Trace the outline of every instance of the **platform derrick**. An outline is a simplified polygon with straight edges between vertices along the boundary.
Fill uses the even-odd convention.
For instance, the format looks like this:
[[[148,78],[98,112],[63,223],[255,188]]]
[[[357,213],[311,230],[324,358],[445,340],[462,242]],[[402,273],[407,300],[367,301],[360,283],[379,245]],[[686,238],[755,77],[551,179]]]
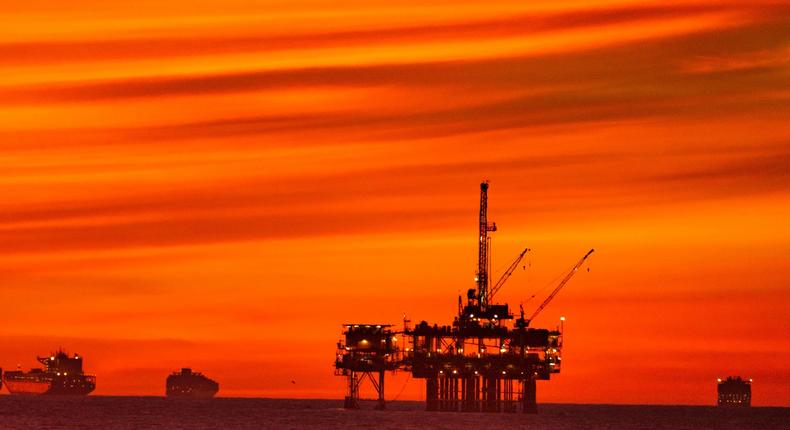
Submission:
[[[426,409],[430,411],[501,412],[536,413],[536,380],[547,380],[561,369],[562,323],[555,329],[532,328],[529,324],[548,304],[579,268],[593,251],[588,252],[572,269],[533,314],[527,320],[522,307],[519,318],[515,320],[508,304],[501,304],[494,301],[496,295],[530,249],[525,248],[494,284],[490,279],[490,234],[498,229],[495,223],[489,224],[487,216],[488,182],[481,183],[476,287],[467,291],[465,304],[462,297],[458,297],[458,313],[451,325],[430,324],[424,320],[412,328],[405,324],[401,331],[395,332],[386,325],[345,324],[345,342],[338,343],[337,370],[349,379],[345,408],[359,408],[359,383],[368,378],[378,394],[378,408],[384,408],[384,371],[400,369],[410,372],[413,378],[425,380]]]

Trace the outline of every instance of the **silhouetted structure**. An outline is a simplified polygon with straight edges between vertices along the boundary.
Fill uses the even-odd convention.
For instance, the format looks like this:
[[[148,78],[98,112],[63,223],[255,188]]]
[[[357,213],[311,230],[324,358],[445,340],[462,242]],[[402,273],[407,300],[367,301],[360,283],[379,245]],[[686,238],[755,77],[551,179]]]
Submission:
[[[359,409],[359,387],[366,379],[370,381],[377,394],[377,409],[384,409],[384,371],[397,369],[400,364],[398,359],[396,346],[397,338],[388,325],[378,324],[346,324],[344,333],[345,337],[345,342],[338,342],[338,351],[336,366],[341,374],[348,377],[347,392],[343,406],[348,409]]]
[[[411,372],[413,377],[426,380],[426,410],[433,411],[536,412],[536,380],[549,380],[551,373],[559,373],[561,368],[562,324],[554,330],[531,328],[529,324],[548,304],[586,260],[593,250],[584,255],[529,318],[525,318],[523,308],[515,321],[508,305],[492,302],[495,296],[529,250],[525,248],[495,284],[490,281],[490,233],[498,230],[495,223],[489,224],[487,217],[487,196],[489,185],[485,181],[481,186],[479,222],[477,288],[468,290],[466,304],[458,297],[458,315],[451,325],[431,325],[424,320],[411,329],[405,319],[403,331],[395,332],[387,324],[345,324],[344,339],[337,344],[336,374],[348,377],[348,387],[345,408],[359,408],[359,387],[364,380],[369,379],[377,394],[377,408],[384,409],[384,371],[400,369]]]
[[[718,406],[737,407],[749,407],[751,404],[751,379],[745,381],[739,376],[737,377],[728,377],[726,380],[718,379],[718,385],[717,389],[718,399]]]
[[[166,383],[166,397],[173,397],[204,398],[211,398],[219,391],[219,384],[215,381],[206,377],[200,373],[194,372],[189,368],[182,368],[180,372],[175,372],[168,376]]]
[[[44,365],[44,369],[39,368],[24,372],[20,370],[14,371],[7,371],[3,373],[2,378],[7,388],[12,394],[45,395],[87,395],[95,389],[96,383],[96,376],[84,375],[83,370],[83,359],[76,354],[71,358],[64,351],[60,350],[48,357],[37,357],[38,361]]]

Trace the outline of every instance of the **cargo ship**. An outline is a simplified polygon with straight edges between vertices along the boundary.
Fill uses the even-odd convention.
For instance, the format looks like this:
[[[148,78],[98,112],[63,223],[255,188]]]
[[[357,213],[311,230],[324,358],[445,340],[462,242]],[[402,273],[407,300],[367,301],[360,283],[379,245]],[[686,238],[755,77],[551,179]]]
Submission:
[[[749,407],[751,403],[751,384],[752,380],[744,380],[740,377],[728,377],[726,380],[718,379],[718,406],[727,407],[733,406],[738,407]]]
[[[87,395],[95,389],[96,380],[95,376],[85,375],[83,371],[83,358],[75,354],[72,358],[65,352],[60,350],[48,357],[37,357],[38,361],[46,368],[36,368],[26,372],[21,370],[7,371],[2,374],[2,380],[8,390],[12,394],[35,395]]]
[[[191,368],[182,368],[180,372],[174,372],[166,379],[166,397],[173,397],[200,398],[211,398],[219,391],[219,384],[215,381],[197,372],[192,372]]]

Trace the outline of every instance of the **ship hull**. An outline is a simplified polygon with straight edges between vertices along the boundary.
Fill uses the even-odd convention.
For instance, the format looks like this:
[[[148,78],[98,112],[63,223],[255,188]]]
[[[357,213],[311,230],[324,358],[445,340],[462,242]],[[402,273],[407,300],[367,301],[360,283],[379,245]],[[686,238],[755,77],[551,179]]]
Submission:
[[[210,398],[214,397],[217,392],[212,390],[208,391],[195,390],[191,391],[185,392],[177,391],[168,391],[166,394],[167,397],[172,398]]]
[[[93,377],[85,376],[55,376],[43,374],[33,376],[19,372],[6,372],[2,378],[6,387],[11,394],[22,395],[53,395],[76,396],[84,396],[90,394],[95,388],[95,381]]]

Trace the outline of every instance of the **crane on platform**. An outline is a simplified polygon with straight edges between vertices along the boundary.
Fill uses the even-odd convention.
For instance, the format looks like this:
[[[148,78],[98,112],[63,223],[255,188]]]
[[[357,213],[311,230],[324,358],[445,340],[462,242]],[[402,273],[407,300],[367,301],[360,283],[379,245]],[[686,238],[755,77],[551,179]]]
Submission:
[[[591,249],[581,258],[563,278],[554,290],[549,295],[538,307],[531,316],[527,319],[524,318],[524,314],[523,305],[521,308],[521,317],[516,321],[517,325],[528,326],[531,321],[547,306],[572,277],[594,251],[594,249]]]
[[[504,284],[512,274],[518,266],[518,265],[523,258],[527,252],[531,251],[530,248],[525,248],[520,254],[513,262],[494,285],[490,290],[488,296],[490,301],[492,301],[496,293],[502,288]]]

